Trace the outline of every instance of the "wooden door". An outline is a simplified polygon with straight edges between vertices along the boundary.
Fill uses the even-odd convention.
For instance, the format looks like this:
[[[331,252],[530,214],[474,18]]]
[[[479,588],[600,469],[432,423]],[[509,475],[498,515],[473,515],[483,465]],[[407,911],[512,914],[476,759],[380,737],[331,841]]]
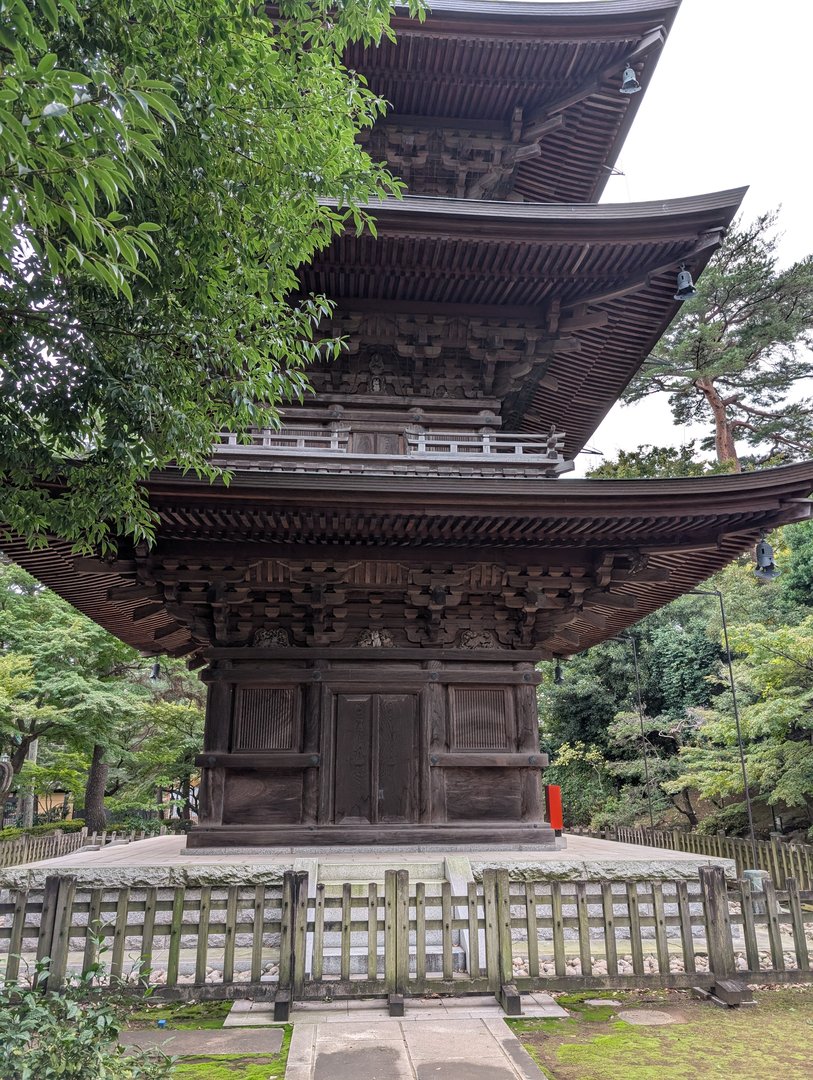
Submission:
[[[407,693],[397,694],[349,693],[337,695],[335,756],[335,784],[334,823],[405,823],[415,821],[418,802],[416,789],[418,740],[417,735],[417,695]]]

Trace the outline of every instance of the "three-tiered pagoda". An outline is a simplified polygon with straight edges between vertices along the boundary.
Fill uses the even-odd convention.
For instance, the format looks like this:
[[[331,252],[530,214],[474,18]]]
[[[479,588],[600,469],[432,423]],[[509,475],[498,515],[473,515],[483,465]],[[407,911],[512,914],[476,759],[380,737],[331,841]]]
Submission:
[[[609,0],[573,3],[436,0],[424,24],[396,17],[397,42],[351,49],[348,60],[393,107],[365,138],[366,147],[408,183],[408,196],[376,205],[377,235],[344,233],[300,274],[303,292],[324,292],[337,303],[331,329],[349,342],[340,360],[311,370],[316,396],[285,410],[282,430],[258,433],[249,447],[226,435],[215,458],[234,472],[228,488],[167,470],[149,480],[150,501],[160,520],[154,547],[122,545],[116,560],[77,558],[57,540],[43,553],[12,545],[8,553],[104,627],[147,654],[187,656],[209,685],[199,824],[189,836],[189,847],[348,844],[552,844],[541,801],[535,663],[599,643],[698,584],[776,525],[809,516],[813,465],[800,465],[748,475],[627,482],[560,480],[676,313],[676,270],[702,271],[739,206],[743,190],[655,203],[597,205],[642,95],[619,93],[625,68],[646,88],[680,0]]]

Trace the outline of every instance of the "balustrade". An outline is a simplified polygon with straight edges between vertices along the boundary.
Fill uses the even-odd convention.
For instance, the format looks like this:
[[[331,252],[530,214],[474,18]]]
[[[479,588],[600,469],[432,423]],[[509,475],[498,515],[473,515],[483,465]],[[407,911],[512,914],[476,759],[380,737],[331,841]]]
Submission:
[[[463,471],[481,472],[517,468],[557,474],[573,466],[562,457],[564,434],[553,430],[545,435],[508,433],[488,428],[477,429],[437,430],[415,425],[391,432],[394,437],[386,440],[387,446],[400,445],[401,452],[360,453],[354,449],[354,436],[361,434],[348,423],[335,423],[330,425],[286,425],[276,430],[268,429],[252,433],[249,442],[240,441],[234,433],[223,433],[215,452],[224,456],[257,454],[313,459],[321,469],[329,466],[331,459],[345,461],[343,469],[352,468],[351,459],[373,461],[380,468],[403,472],[406,462],[412,462],[417,471],[420,463],[453,464]],[[368,438],[367,446],[376,441]]]

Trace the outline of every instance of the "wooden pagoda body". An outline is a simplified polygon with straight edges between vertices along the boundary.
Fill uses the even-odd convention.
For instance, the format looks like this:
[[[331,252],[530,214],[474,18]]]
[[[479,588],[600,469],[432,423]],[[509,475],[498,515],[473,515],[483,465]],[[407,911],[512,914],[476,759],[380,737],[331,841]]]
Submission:
[[[117,560],[78,559],[56,540],[45,553],[12,544],[8,552],[82,610],[145,653],[189,656],[209,686],[198,825],[189,836],[189,848],[335,844],[550,845],[554,835],[544,819],[536,704],[537,660],[571,654],[607,638],[702,581],[776,524],[808,516],[813,465],[800,465],[753,475],[677,481],[601,482],[560,479],[675,314],[675,272],[683,262],[700,274],[740,204],[742,190],[657,204],[596,205],[639,98],[619,95],[621,70],[629,62],[646,83],[680,0],[606,0],[596,3],[512,3],[495,0],[436,0],[424,25],[397,18],[398,43],[353,51],[348,61],[394,104],[390,115],[365,137],[370,150],[408,180],[407,198],[375,207],[378,235],[345,233],[302,272],[302,291],[323,291],[337,302],[332,325],[348,346],[340,361],[313,369],[314,398],[285,410],[282,430],[257,433],[250,446],[225,433],[215,457],[233,472],[230,485],[209,485],[169,469],[151,479],[148,490],[160,522],[153,548],[122,549]]]

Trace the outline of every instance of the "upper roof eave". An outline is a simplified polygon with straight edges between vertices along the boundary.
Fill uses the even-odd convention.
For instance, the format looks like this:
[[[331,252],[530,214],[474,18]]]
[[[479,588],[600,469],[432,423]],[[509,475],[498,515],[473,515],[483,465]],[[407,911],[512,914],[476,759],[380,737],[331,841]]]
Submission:
[[[524,2],[512,2],[508,0],[432,0],[430,10],[433,16],[449,16],[470,19],[493,19],[501,21],[533,22],[542,21],[549,23],[565,22],[573,24],[595,25],[597,21],[613,23],[629,17],[640,18],[650,16],[655,20],[673,19],[683,0],[592,0],[588,2],[573,2],[569,0],[548,3],[543,0],[528,0]],[[397,13],[402,16],[408,15],[408,3],[399,2],[396,7]]]
[[[627,203],[584,204],[580,203],[522,203],[409,195],[400,199],[391,197],[364,203],[363,209],[385,216],[432,220],[446,219],[477,222],[473,227],[477,234],[485,221],[495,221],[507,226],[515,222],[525,233],[533,223],[563,225],[571,231],[578,225],[629,225],[634,227],[717,212],[726,225],[732,221],[748,189],[747,185],[737,188],[687,197]],[[321,200],[324,205],[337,206],[336,200]]]

